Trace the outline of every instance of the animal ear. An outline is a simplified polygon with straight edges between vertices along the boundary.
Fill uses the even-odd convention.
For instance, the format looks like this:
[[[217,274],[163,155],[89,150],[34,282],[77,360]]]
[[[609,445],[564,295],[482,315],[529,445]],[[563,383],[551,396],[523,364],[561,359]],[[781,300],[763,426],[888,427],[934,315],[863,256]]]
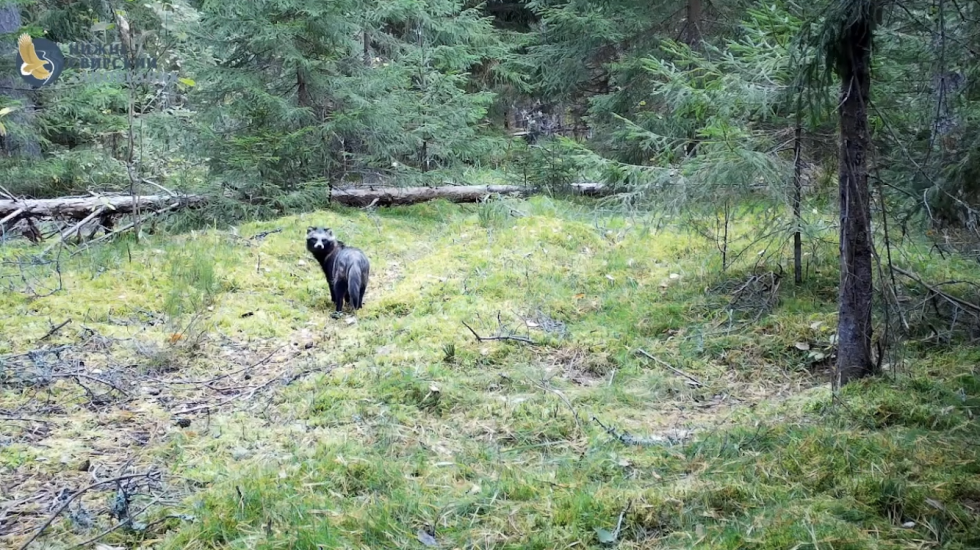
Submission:
[[[308,232],[312,232],[316,229],[314,227],[310,226],[308,228]]]

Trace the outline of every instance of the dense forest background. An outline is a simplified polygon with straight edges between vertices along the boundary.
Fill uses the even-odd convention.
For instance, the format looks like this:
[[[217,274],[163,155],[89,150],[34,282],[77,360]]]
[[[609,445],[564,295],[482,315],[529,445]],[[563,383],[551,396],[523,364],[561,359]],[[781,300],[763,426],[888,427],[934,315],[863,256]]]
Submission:
[[[127,190],[146,179],[169,188],[209,193],[226,200],[205,217],[267,216],[326,203],[326,186],[354,182],[436,185],[494,179],[554,187],[574,181],[602,181],[629,189],[632,200],[665,206],[718,205],[752,187],[791,201],[797,150],[806,189],[832,181],[836,169],[839,83],[831,74],[843,24],[867,2],[633,1],[401,1],[119,2],[112,0],[52,2],[42,0],[7,3],[5,19],[21,23],[2,35],[8,51],[21,31],[59,43],[95,42],[132,44],[133,55],[157,60],[136,86],[85,81],[68,70],[54,87],[31,90],[17,76],[12,55],[2,56],[0,109],[4,109],[0,185],[17,196],[48,197],[91,191]],[[976,233],[978,198],[977,82],[978,16],[976,3],[951,0],[879,2],[868,113],[873,148],[869,169],[876,197],[901,214],[902,226],[914,221]]]

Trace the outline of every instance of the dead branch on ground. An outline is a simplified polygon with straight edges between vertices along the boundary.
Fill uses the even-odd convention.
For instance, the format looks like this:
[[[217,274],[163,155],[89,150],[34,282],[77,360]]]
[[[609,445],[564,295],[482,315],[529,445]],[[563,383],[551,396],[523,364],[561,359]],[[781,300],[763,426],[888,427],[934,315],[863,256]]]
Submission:
[[[43,336],[37,342],[42,342],[56,333],[62,328],[68,324],[73,320],[70,318],[56,326],[52,326],[51,330],[50,330]]]
[[[6,366],[4,376],[0,381],[0,385],[15,387],[45,387],[54,379],[71,379],[88,394],[93,403],[104,403],[105,394],[98,394],[82,381],[91,382],[102,385],[122,395],[127,399],[132,399],[131,394],[117,383],[82,370],[78,360],[62,358],[62,352],[74,350],[72,345],[66,345],[53,348],[32,350],[25,353],[0,357],[0,362]],[[52,355],[57,358],[53,361],[46,359]]]
[[[592,416],[592,420],[605,430],[607,433],[625,445],[636,446],[667,445],[673,445],[681,443],[692,435],[691,431],[683,430],[673,430],[665,435],[655,435],[644,437],[633,436],[627,432],[619,433],[614,427],[604,425],[596,416]]]
[[[642,355],[666,368],[671,371],[687,379],[687,383],[695,387],[702,387],[705,385],[700,380],[680,369],[674,367],[654,356],[642,349],[638,348],[637,352]]]
[[[30,538],[17,549],[24,550],[39,537],[72,502],[79,497],[89,491],[107,484],[115,483],[119,483],[123,481],[138,479],[146,479],[159,482],[161,476],[159,472],[153,471],[141,473],[125,475],[106,480],[98,481],[83,488],[69,495]]]
[[[256,234],[249,238],[250,241],[261,241],[266,237],[272,234],[280,233],[284,230],[282,228],[278,228],[273,230],[265,231]]]
[[[229,391],[240,391],[240,393],[214,404],[204,404],[171,412],[176,416],[185,415],[196,412],[204,411],[209,413],[214,410],[238,400],[248,401],[258,394],[271,386],[277,382],[281,382],[282,386],[286,386],[311,373],[315,372],[332,370],[336,366],[332,366],[313,368],[291,373],[285,376],[274,376],[262,383],[254,386],[245,386],[229,388],[223,388]],[[220,390],[210,385],[206,385],[211,389]]]
[[[498,330],[496,335],[492,336],[481,336],[469,325],[465,321],[461,321],[464,326],[474,335],[478,342],[491,341],[515,341],[525,343],[534,346],[541,345],[538,343],[533,341],[528,337],[509,334],[504,334],[504,327],[500,319],[499,311],[497,316],[498,322]]]
[[[72,224],[57,229],[54,234],[58,237],[41,252],[42,256],[52,249],[66,243],[73,235],[79,244],[86,239],[92,239],[101,228],[106,234],[96,240],[100,241],[138,226],[142,222],[160,214],[182,208],[196,208],[206,204],[207,198],[199,195],[179,195],[155,183],[147,182],[165,191],[167,195],[148,195],[144,196],[116,194],[65,197],[46,199],[29,199],[13,198],[0,200],[0,231],[6,231],[7,227],[24,220],[29,227],[23,234],[36,244],[45,238],[34,222],[47,219],[57,220],[61,219],[74,220]],[[114,229],[114,219],[129,214],[137,219],[122,227]]]

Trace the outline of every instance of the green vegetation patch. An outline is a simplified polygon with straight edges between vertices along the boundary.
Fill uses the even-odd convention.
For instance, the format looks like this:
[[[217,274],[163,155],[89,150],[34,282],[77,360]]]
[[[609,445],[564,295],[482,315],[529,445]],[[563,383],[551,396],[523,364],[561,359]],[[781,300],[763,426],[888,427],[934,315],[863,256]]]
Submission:
[[[798,287],[784,280],[767,295],[778,270],[757,257],[720,270],[719,257],[706,242],[672,225],[657,230],[644,219],[607,216],[562,201],[540,197],[527,202],[497,201],[471,206],[436,202],[389,210],[336,209],[167,238],[124,239],[63,260],[60,292],[45,296],[58,277],[37,266],[22,271],[4,263],[4,280],[21,291],[2,294],[5,366],[0,409],[40,415],[38,396],[60,408],[47,411],[45,429],[17,422],[0,451],[0,471],[23,499],[51,483],[86,484],[85,460],[104,469],[119,468],[132,455],[131,469],[162,468],[170,505],[153,504],[145,520],[161,520],[146,532],[119,529],[99,540],[114,546],[155,539],[165,548],[391,548],[448,547],[548,548],[618,543],[620,548],[790,548],[797,547],[903,548],[923,539],[952,549],[976,546],[980,490],[975,413],[980,400],[976,352],[952,345],[940,354],[927,341],[907,346],[905,363],[888,367],[883,378],[851,384],[836,398],[826,390],[836,307],[825,297],[833,282],[834,247],[816,248],[818,272]],[[333,320],[327,284],[302,241],[307,225],[331,226],[341,239],[366,251],[373,265],[364,310]],[[65,517],[52,523],[45,540],[81,541],[112,525],[108,520],[87,527]],[[55,378],[43,385],[26,351],[67,346],[63,356],[44,356]],[[112,492],[99,489],[78,500],[87,511],[100,510]],[[11,246],[1,252],[11,262],[25,251]],[[72,321],[40,341],[66,318]]]

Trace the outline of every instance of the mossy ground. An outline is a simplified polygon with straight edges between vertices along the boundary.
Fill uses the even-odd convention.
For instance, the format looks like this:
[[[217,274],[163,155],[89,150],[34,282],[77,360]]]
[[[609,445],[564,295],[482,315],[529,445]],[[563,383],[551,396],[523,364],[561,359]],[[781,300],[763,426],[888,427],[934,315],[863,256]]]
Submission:
[[[167,548],[420,548],[433,541],[443,548],[596,548],[615,532],[619,548],[980,548],[980,432],[974,415],[980,403],[977,348],[909,346],[901,370],[896,364],[880,378],[852,383],[834,398],[826,378],[836,310],[836,245],[817,247],[805,285],[782,279],[770,309],[734,311],[725,307],[753,276],[773,270],[771,256],[721,270],[713,247],[673,227],[655,231],[636,218],[600,215],[570,203],[538,197],[527,202],[459,206],[438,202],[376,212],[339,209],[214,231],[120,242],[77,255],[61,267],[62,291],[43,298],[15,290],[0,295],[0,354],[7,357],[0,401],[4,430],[0,458],[5,500],[17,504],[0,523],[3,543],[16,545],[43,521],[58,490],[153,467],[164,470],[165,484],[156,488],[147,521],[181,513],[140,533],[121,529],[100,539],[103,544]],[[327,285],[302,242],[307,225],[325,225],[368,254],[373,266],[365,309],[334,320]],[[59,518],[41,539],[52,548],[63,548],[96,535],[114,523],[100,516],[91,527]],[[56,359],[13,357],[33,349],[68,345],[61,362],[93,379],[54,376],[47,386],[10,378],[37,376]],[[925,276],[964,272],[969,265],[935,260],[911,245],[901,251]],[[55,278],[33,279],[43,266],[13,268],[4,267],[5,285],[43,292]],[[79,499],[94,517],[102,513],[111,492],[99,490]],[[627,445],[601,428],[594,419],[653,444]],[[464,322],[481,336],[510,335],[532,340],[477,341]],[[8,262],[18,251],[10,246],[1,253]],[[39,343],[56,324],[72,321]]]

